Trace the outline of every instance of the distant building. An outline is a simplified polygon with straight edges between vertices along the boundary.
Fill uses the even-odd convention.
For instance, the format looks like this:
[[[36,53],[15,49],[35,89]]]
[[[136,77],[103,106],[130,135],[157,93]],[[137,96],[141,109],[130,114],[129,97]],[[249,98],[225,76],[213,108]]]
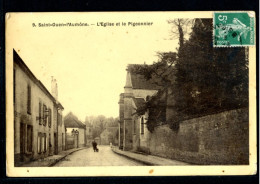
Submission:
[[[14,49],[13,54],[13,63],[14,99],[14,158],[15,166],[18,166],[26,162],[51,155],[56,154],[65,148],[65,131],[62,119],[63,106],[57,101],[57,83],[53,81],[55,88],[51,90],[56,92],[56,96],[50,93],[42,83],[35,76],[26,65]]]
[[[136,150],[142,147],[147,147],[147,139],[149,135],[148,129],[147,129],[146,125],[147,113],[141,116],[137,116],[135,113],[137,108],[141,106],[146,100],[150,96],[155,95],[160,87],[149,81],[145,80],[142,75],[134,74],[127,70],[126,83],[124,89],[124,93],[120,94],[119,107],[119,147],[125,150]],[[132,65],[127,66],[132,68]]]
[[[64,119],[64,124],[66,129],[66,133],[67,149],[78,147],[82,147],[86,146],[86,137],[85,133],[86,129],[86,125],[79,120],[75,115],[70,112],[70,113],[65,116]],[[70,144],[70,140],[74,140],[74,142]],[[71,146],[71,144],[75,145],[73,146]]]
[[[118,139],[117,135],[118,127],[107,127],[100,135],[101,144],[104,145],[109,145],[111,143],[114,145],[118,145]]]

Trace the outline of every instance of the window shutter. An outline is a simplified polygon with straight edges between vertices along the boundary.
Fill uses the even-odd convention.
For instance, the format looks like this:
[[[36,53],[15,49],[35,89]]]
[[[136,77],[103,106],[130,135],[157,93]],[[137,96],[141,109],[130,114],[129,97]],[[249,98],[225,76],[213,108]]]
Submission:
[[[37,141],[38,145],[37,146],[37,150],[40,155],[41,151],[41,134],[39,131]]]
[[[52,119],[52,112],[50,108],[49,109],[49,114],[48,121],[49,119],[48,124],[48,126],[51,127]]]
[[[40,101],[39,103],[39,123],[41,126],[42,122],[42,105]]]
[[[46,105],[43,105],[43,125],[46,126]]]

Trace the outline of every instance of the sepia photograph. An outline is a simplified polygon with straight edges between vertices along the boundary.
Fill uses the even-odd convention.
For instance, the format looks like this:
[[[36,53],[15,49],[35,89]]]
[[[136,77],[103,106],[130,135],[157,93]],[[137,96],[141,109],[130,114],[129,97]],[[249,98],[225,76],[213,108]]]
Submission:
[[[257,172],[256,133],[256,72],[255,13],[248,11],[220,12],[108,12],[54,13],[6,13],[6,19],[6,135],[7,175],[12,177],[49,176],[163,176],[186,175],[251,175]]]

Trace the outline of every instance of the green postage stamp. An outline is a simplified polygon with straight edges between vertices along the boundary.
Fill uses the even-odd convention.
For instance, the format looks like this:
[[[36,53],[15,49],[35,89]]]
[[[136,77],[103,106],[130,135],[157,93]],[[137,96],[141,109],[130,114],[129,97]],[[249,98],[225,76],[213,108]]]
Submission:
[[[213,43],[215,47],[237,46],[251,46],[255,45],[255,16],[254,12],[214,12],[213,23]]]

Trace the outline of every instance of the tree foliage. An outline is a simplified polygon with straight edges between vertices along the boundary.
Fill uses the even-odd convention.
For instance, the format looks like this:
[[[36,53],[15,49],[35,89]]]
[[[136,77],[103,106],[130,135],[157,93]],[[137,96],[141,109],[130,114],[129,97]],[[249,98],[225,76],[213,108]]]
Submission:
[[[103,115],[98,115],[100,116],[86,116],[85,120],[85,124],[91,126],[92,126],[92,134],[93,138],[98,137],[99,137],[102,132],[108,127],[117,127],[118,125],[118,118],[108,117],[110,118],[108,118]]]
[[[166,123],[166,109],[167,93],[165,94],[168,88],[173,84],[174,74],[174,67],[173,67],[175,63],[178,55],[174,52],[161,53],[157,52],[158,60],[151,65],[129,65],[132,67],[128,67],[128,70],[133,73],[143,75],[146,80],[150,80],[154,84],[161,86],[156,96],[153,96],[146,99],[146,103],[140,107],[136,109],[136,113],[140,116],[148,112],[147,126],[148,130],[152,132],[158,123]]]
[[[171,30],[171,34],[172,38],[179,39],[179,45],[180,49],[184,44],[185,38],[186,35],[187,37],[188,31],[193,22],[193,19],[174,19],[172,20],[168,20],[168,23],[173,25]]]
[[[168,86],[171,84],[174,72],[173,73],[174,68],[173,67],[176,61],[177,53],[175,52],[165,52],[167,53],[157,52],[158,60],[151,65],[145,65],[147,64],[141,65],[129,65],[127,70],[133,73],[143,75],[146,80],[150,80],[153,83],[159,86],[163,87]]]
[[[245,48],[214,48],[212,41],[212,21],[209,19],[197,19],[194,26],[189,40],[179,49],[178,56],[178,60],[175,65],[176,69],[176,82],[172,89],[176,92],[176,109],[181,116],[193,116],[214,113],[220,111],[247,106],[248,102],[248,62],[245,57]]]
[[[174,101],[173,107],[176,112],[173,117],[168,117],[167,123],[169,123],[171,128],[177,130],[179,126],[179,122],[185,119],[201,116],[227,110],[244,107],[248,107],[248,61],[245,53],[245,48],[214,48],[212,41],[212,19],[196,19],[192,21],[177,19],[168,22],[173,24],[175,32],[173,33],[179,36],[179,48],[177,54],[172,52],[168,53],[158,53],[159,60],[151,65],[141,65],[131,68],[131,72],[144,75],[145,79],[149,80],[162,87],[157,94],[157,97],[152,98],[142,107],[137,109],[137,113],[142,114],[147,111],[149,112],[148,124],[148,128],[152,131],[159,119],[156,119],[162,108],[168,109],[169,95],[174,97],[169,99]],[[184,26],[193,22],[193,25],[190,37],[187,41],[184,41]],[[172,93],[168,94],[169,88]],[[164,103],[160,103],[164,100]]]
[[[166,102],[165,95],[163,95],[164,91],[165,90],[160,90],[155,96],[149,97],[145,103],[136,109],[136,114],[139,116],[144,115],[147,111],[148,115],[148,118],[146,124],[147,122],[147,127],[150,132],[153,132],[154,128],[158,125],[158,123],[164,124],[166,121]]]

